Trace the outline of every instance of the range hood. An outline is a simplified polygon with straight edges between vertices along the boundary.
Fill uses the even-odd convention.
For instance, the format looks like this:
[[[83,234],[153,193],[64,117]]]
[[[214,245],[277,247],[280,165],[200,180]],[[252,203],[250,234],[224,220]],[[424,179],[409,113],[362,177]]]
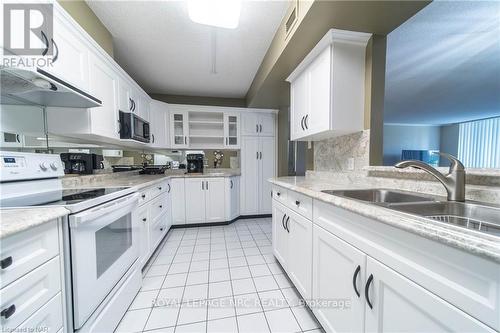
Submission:
[[[82,90],[47,72],[40,68],[33,69],[31,70],[0,66],[1,86],[1,104],[19,105],[30,104],[45,106],[59,107],[88,108],[96,107],[102,105],[102,101]]]

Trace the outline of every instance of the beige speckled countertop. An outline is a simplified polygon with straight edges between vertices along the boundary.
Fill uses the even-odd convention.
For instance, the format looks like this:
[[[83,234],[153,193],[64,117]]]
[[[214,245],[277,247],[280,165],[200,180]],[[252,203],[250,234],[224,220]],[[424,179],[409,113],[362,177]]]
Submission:
[[[355,200],[332,195],[321,192],[321,190],[336,190],[375,187],[370,185],[370,177],[366,177],[362,182],[348,178],[330,181],[323,179],[315,179],[308,177],[280,177],[269,179],[271,183],[306,195],[314,199],[323,201],[350,211],[425,237],[429,239],[435,240],[463,250],[495,261],[500,263],[500,237],[471,230],[443,223],[426,218],[402,213],[380,206]]]
[[[18,209],[4,209],[0,210],[0,239],[4,238],[17,233],[51,221],[69,214],[68,210],[62,207],[36,207],[38,208]]]

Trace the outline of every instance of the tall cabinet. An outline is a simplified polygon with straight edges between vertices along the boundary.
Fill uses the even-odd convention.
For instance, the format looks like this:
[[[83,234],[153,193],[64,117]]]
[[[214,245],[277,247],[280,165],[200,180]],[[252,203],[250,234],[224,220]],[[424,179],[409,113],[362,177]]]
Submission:
[[[254,113],[250,114],[242,114],[241,164],[241,180],[240,211],[241,215],[259,215],[272,213],[271,186],[267,179],[274,177],[276,173],[276,161],[275,157],[276,153],[275,132],[275,115],[272,113]]]

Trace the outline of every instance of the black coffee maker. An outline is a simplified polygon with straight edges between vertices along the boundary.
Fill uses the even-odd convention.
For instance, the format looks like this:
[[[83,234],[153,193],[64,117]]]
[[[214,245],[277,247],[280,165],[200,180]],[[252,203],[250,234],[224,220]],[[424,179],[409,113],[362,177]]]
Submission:
[[[103,157],[102,155],[82,153],[61,153],[60,155],[61,159],[64,164],[65,168],[65,174],[93,174],[95,169],[103,169]]]
[[[188,154],[186,155],[187,165],[187,173],[203,173],[204,163],[204,154]]]

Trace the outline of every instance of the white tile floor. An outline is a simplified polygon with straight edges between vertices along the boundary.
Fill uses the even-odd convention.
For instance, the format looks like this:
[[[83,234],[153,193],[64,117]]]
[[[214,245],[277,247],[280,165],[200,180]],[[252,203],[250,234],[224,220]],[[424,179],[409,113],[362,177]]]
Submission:
[[[273,256],[271,242],[272,236],[271,218],[239,220],[227,226],[206,227],[171,230],[161,249],[151,261],[151,265],[145,272],[142,288],[117,328],[116,332],[191,332],[195,333],[208,332],[284,332],[322,332],[321,328],[309,310],[300,303],[299,295]]]

